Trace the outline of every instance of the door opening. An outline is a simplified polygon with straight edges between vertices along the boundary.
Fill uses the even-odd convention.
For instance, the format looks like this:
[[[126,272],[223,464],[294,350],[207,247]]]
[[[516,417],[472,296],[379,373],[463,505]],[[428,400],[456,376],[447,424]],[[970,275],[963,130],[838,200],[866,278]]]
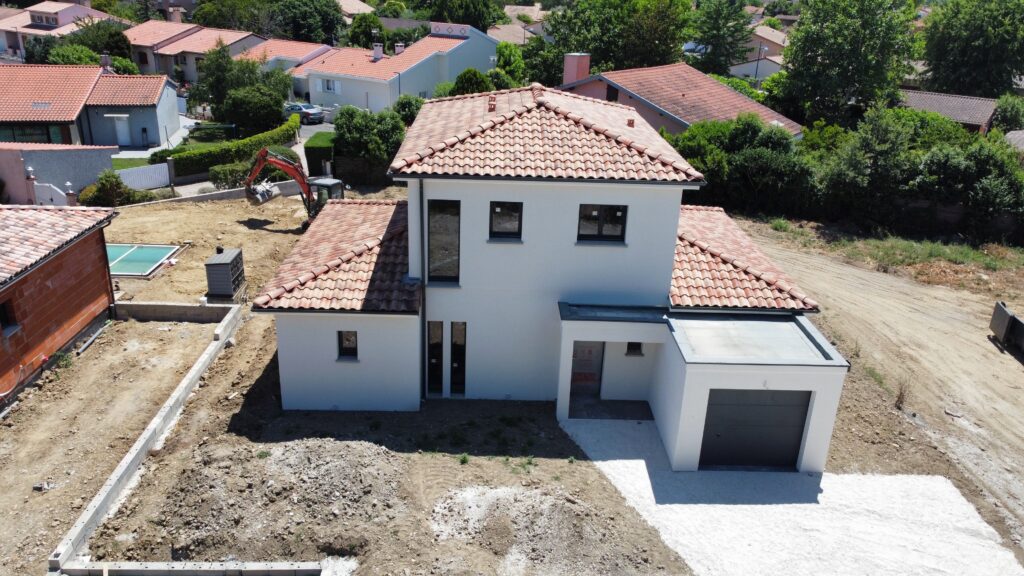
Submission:
[[[129,120],[127,117],[118,116],[114,118],[115,122],[116,136],[118,146],[131,146],[131,138]]]
[[[427,384],[427,396],[441,396],[443,393],[443,322],[437,321],[428,321],[427,332],[428,353]]]
[[[465,366],[466,354],[466,322],[451,322],[451,395],[464,395],[466,386],[466,370]]]

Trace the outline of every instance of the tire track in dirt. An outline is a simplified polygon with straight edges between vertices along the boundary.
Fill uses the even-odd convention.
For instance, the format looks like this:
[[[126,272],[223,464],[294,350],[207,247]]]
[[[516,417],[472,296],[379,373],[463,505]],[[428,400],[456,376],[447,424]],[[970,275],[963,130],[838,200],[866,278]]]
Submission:
[[[1024,366],[1013,356],[1000,350],[989,338],[988,323],[994,303],[983,296],[939,286],[925,285],[908,279],[843,263],[832,256],[784,247],[766,235],[750,230],[766,253],[805,290],[818,300],[830,323],[843,338],[857,343],[861,360],[885,376],[887,385],[895,388],[903,380],[911,385],[911,404],[918,413],[917,423],[942,440],[952,458],[995,499],[1005,517],[1019,557],[1024,531]]]

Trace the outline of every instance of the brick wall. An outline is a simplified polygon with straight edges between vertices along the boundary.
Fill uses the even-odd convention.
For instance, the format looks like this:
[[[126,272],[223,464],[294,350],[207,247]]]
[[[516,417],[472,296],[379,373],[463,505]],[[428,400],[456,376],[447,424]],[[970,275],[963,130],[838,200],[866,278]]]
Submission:
[[[10,302],[20,329],[8,338],[0,337],[0,395],[10,391],[45,362],[43,358],[51,355],[69,342],[72,338],[112,304],[109,289],[109,272],[107,268],[103,230],[98,229],[13,284],[0,291],[0,303]]]

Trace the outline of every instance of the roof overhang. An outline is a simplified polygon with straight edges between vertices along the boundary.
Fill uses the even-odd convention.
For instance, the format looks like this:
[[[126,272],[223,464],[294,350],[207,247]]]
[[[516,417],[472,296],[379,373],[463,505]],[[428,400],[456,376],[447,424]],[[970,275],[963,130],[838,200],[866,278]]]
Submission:
[[[563,182],[567,183],[631,185],[662,186],[680,187],[686,189],[697,190],[708,184],[706,181],[666,181],[644,180],[604,179],[570,178],[529,177],[505,176],[466,175],[394,173],[390,169],[387,174],[396,180],[406,181],[413,180],[475,180],[529,182]]]
[[[14,274],[5,280],[0,281],[0,293],[2,293],[32,272],[68,249],[92,233],[109,225],[113,218],[119,214],[115,211],[113,211],[107,216],[68,240],[45,256]]]

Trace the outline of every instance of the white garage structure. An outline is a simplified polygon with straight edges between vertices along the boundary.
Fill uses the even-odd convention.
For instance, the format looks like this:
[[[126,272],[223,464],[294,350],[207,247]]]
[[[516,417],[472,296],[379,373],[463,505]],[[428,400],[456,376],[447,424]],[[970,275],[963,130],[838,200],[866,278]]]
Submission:
[[[823,472],[843,383],[849,365],[810,322],[801,314],[666,313],[664,309],[562,305],[558,306],[561,318],[561,348],[557,410],[559,420],[570,419],[574,372],[579,342],[604,343],[599,379],[601,401],[644,401],[649,405],[674,471],[693,471],[702,468],[782,468],[810,472]],[[632,342],[634,354],[619,353],[630,346]]]

